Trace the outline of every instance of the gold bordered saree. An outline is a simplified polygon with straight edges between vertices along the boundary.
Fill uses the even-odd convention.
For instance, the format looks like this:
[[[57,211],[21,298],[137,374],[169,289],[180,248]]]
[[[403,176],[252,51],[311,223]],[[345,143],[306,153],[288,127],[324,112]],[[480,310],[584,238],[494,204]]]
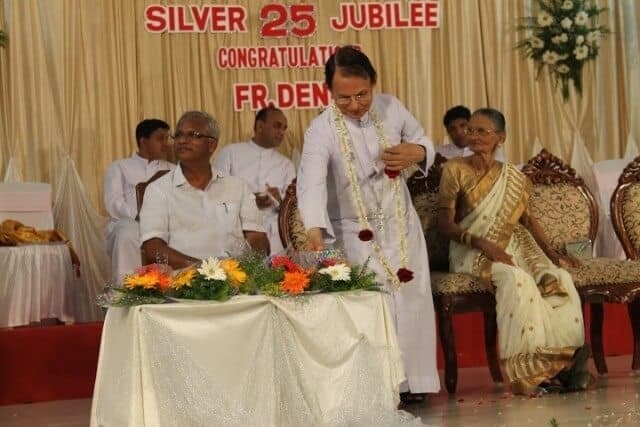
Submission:
[[[514,165],[497,163],[483,176],[478,176],[472,166],[463,159],[454,159],[445,163],[440,188],[440,206],[456,208],[456,220],[462,228],[477,236],[483,237],[498,245],[511,255],[515,266],[492,262],[477,250],[453,241],[450,244],[450,271],[472,274],[495,285],[500,354],[513,391],[524,394],[554,376],[570,363],[575,350],[585,342],[580,300],[570,275],[550,261],[525,227],[518,221],[526,210],[530,191],[530,182]]]

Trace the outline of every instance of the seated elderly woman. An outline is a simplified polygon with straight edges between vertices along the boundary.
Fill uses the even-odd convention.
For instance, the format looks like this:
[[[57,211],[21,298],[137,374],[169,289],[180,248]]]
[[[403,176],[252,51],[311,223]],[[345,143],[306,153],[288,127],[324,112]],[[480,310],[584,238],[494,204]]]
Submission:
[[[472,156],[449,160],[444,166],[440,184],[438,221],[443,231],[450,239],[450,271],[469,273],[495,286],[500,355],[514,393],[538,393],[546,391],[571,391],[585,389],[593,379],[585,366],[591,350],[584,342],[584,331],[580,300],[569,272],[556,265],[572,266],[579,264],[575,259],[556,252],[547,243],[543,230],[527,209],[531,183],[513,164],[497,162],[493,154],[504,142],[506,137],[504,116],[499,111],[487,108],[474,111],[466,132]]]

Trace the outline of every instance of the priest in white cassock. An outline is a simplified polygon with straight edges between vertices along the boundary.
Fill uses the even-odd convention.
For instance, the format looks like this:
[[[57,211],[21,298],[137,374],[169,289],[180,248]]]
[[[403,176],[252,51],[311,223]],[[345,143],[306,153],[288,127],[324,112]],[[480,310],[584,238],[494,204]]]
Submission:
[[[281,252],[283,248],[279,235],[278,222],[279,207],[288,186],[295,177],[295,168],[292,161],[278,152],[277,148],[283,141],[287,128],[287,119],[281,110],[273,106],[268,106],[259,111],[256,116],[254,124],[254,138],[245,142],[230,144],[222,148],[215,161],[215,168],[227,175],[240,177],[248,184],[249,188],[255,195],[258,208],[262,211],[264,219],[264,225],[269,241],[271,254]]]
[[[107,250],[111,257],[112,275],[112,280],[119,280],[141,265],[141,261],[138,223],[135,219],[137,215],[137,205],[135,189],[135,184],[146,181],[160,170],[171,170],[176,166],[166,160],[169,146],[169,126],[166,122],[156,119],[145,119],[136,126],[136,139],[138,150],[130,157],[113,162],[106,172],[104,184],[104,201],[106,209],[110,217],[106,231],[106,240]]]
[[[306,132],[297,183],[299,209],[313,248],[319,250],[329,243],[344,249],[349,261],[361,264],[370,258],[369,267],[376,272],[379,280],[390,291],[388,302],[393,313],[408,383],[401,385],[401,397],[406,403],[425,400],[425,393],[437,393],[440,388],[436,359],[436,329],[426,246],[420,221],[412,203],[402,172],[416,165],[424,170],[434,161],[434,147],[417,121],[396,98],[385,94],[373,94],[377,75],[367,56],[356,48],[348,46],[338,49],[325,65],[325,79],[334,99],[330,107],[314,119]]]

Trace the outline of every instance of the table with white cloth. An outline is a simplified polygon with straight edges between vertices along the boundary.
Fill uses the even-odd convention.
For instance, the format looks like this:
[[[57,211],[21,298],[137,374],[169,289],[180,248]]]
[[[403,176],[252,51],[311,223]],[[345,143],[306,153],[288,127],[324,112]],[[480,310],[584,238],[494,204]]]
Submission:
[[[394,326],[383,292],[346,292],[283,298],[260,296],[237,296],[226,302],[192,301],[109,309],[105,320],[91,414],[91,426],[244,426],[356,426],[421,425],[419,419],[397,409],[399,384],[404,378]]]
[[[10,327],[24,325],[44,319],[56,318],[64,322],[74,321],[73,300],[78,287],[78,281],[73,268],[69,249],[66,244],[39,244],[10,247],[0,247],[0,327]]]

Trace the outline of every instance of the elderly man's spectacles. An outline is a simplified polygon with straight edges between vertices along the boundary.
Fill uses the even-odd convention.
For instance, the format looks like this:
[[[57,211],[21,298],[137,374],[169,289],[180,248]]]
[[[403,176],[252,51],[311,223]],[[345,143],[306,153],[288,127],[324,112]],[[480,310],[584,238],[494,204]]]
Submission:
[[[352,96],[340,95],[335,96],[334,100],[337,105],[345,106],[350,104],[353,99],[359,104],[365,104],[370,101],[372,96],[371,92],[367,92],[358,94]]]
[[[492,133],[496,133],[499,131],[495,130],[492,130],[481,128],[468,127],[464,129],[464,133],[467,135],[478,135],[482,137],[486,136]]]
[[[191,140],[200,139],[206,138],[215,140],[216,138],[210,135],[200,133],[192,130],[192,131],[183,132],[181,131],[177,131],[171,138],[174,140],[178,140],[182,138],[183,138],[189,141]]]

